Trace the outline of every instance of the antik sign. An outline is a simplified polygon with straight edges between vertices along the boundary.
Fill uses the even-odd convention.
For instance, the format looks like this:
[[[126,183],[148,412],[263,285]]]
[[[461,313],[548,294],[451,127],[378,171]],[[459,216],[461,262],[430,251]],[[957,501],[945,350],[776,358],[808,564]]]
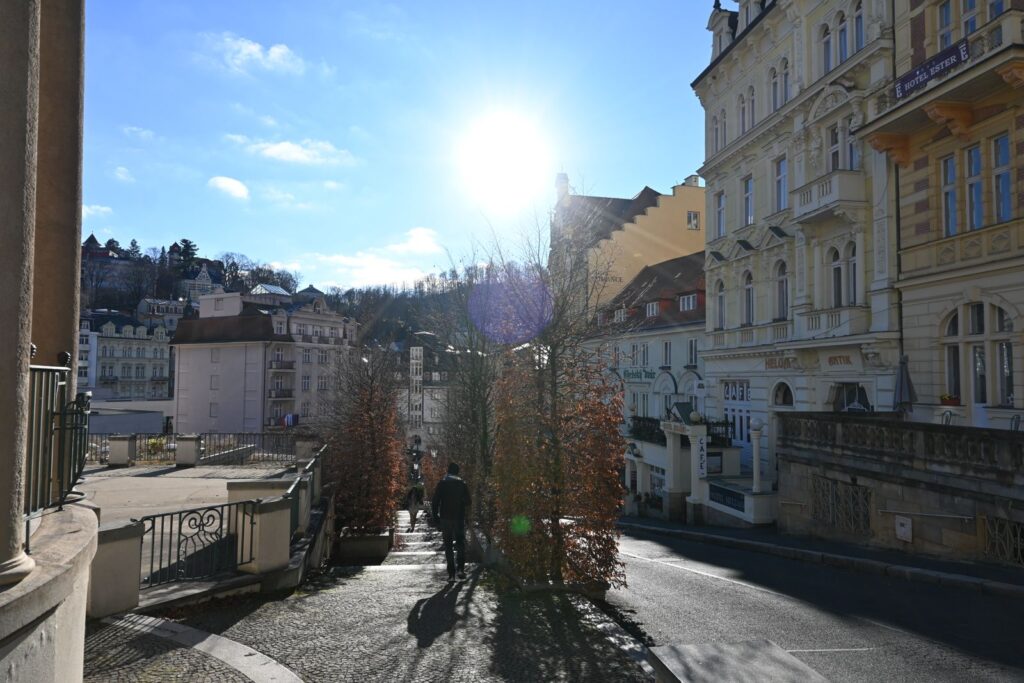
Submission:
[[[644,381],[653,380],[657,377],[657,372],[644,368],[627,368],[629,369],[624,369],[622,375],[625,380],[634,381]]]

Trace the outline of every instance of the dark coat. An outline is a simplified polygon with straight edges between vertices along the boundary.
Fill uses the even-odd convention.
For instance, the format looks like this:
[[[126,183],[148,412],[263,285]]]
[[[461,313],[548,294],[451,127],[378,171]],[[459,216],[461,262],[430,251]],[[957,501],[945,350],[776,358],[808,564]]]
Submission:
[[[432,513],[435,519],[443,519],[464,522],[470,503],[470,491],[465,482],[457,476],[448,475],[436,485],[432,503]]]

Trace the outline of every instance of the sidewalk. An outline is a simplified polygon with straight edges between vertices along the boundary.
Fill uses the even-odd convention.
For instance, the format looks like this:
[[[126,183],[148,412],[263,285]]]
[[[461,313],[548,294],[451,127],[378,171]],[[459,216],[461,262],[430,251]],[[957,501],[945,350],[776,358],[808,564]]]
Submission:
[[[992,564],[964,562],[938,559],[891,550],[873,549],[849,543],[780,534],[773,529],[750,528],[745,529],[703,526],[689,526],[657,519],[625,516],[620,519],[619,525],[625,532],[630,530],[669,535],[683,539],[772,554],[808,562],[829,564],[867,573],[884,574],[904,579],[937,583],[1024,598],[1024,571]]]
[[[246,595],[176,610],[160,615],[176,623],[252,649],[307,681],[647,681],[651,679],[635,658],[645,655],[642,646],[628,638],[617,625],[583,598],[563,595],[524,595],[497,590],[493,575],[470,566],[468,579],[448,585],[438,531],[423,525],[415,534],[401,533],[396,549],[382,566],[341,568],[285,597]],[[183,658],[182,647],[150,635],[127,634],[117,625],[91,626],[86,649],[86,680],[246,680],[193,649]],[[407,527],[407,514],[400,513],[403,533]]]

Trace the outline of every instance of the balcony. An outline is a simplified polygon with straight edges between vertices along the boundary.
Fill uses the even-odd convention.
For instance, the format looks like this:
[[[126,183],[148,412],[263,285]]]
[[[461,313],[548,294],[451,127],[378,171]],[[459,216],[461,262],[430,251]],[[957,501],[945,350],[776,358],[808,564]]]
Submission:
[[[796,222],[811,224],[830,219],[836,214],[851,208],[865,208],[865,176],[860,170],[836,170],[792,191],[793,218]]]
[[[804,338],[817,338],[838,337],[865,334],[868,330],[869,320],[869,311],[867,307],[853,306],[838,308],[812,311],[800,314],[798,318]]]
[[[661,421],[656,418],[634,416],[630,418],[630,424],[628,432],[629,438],[636,440],[659,445],[666,446],[666,437],[664,432],[661,428]]]
[[[295,360],[271,360],[269,363],[269,369],[280,371],[295,371]]]
[[[268,398],[275,400],[288,400],[293,398],[294,390],[290,388],[276,388],[268,390]]]

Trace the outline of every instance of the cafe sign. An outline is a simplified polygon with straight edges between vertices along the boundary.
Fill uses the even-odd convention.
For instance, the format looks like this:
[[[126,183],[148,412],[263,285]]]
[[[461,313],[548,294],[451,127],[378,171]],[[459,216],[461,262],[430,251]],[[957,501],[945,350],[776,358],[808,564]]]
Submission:
[[[697,437],[696,436],[697,453],[698,475],[699,478],[706,478],[708,473],[707,437],[702,435]]]
[[[629,381],[652,381],[656,378],[657,373],[651,370],[644,368],[627,368],[622,371],[623,379]]]
[[[954,68],[970,60],[970,50],[968,40],[963,39],[938,53],[931,58],[897,79],[895,86],[896,100],[902,99],[923,88],[933,79],[944,75]]]

